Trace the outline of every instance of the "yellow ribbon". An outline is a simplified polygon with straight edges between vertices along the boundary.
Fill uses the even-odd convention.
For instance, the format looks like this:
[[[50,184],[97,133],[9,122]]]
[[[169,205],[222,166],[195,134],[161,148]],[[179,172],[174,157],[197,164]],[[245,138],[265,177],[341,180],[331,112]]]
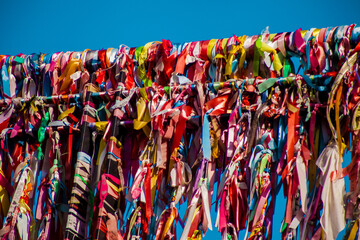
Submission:
[[[215,159],[219,158],[220,156],[219,142],[219,138],[217,136],[216,132],[214,130],[210,130],[210,135],[212,140],[211,145],[211,156]]]
[[[223,50],[223,54],[220,53],[216,54],[217,55],[213,58],[215,59],[222,58],[226,60],[227,52],[226,46],[228,41],[228,38],[224,38],[226,39],[223,39],[221,43]],[[208,49],[209,51],[209,48]]]
[[[315,29],[312,34],[315,38],[316,37],[319,35],[321,29]]]
[[[353,225],[350,233],[348,239],[355,239],[356,237],[356,236],[358,229],[359,225],[358,227],[358,220],[359,222],[358,218]]]
[[[301,35],[303,39],[306,34],[308,30],[301,30]]]
[[[98,87],[94,84],[89,83],[88,85],[87,83],[87,91],[92,92],[100,92],[100,88]]]
[[[331,92],[329,94],[327,111],[326,112],[327,118],[333,137],[336,141],[338,146],[340,159],[338,168],[338,172],[342,172],[342,164],[341,166],[342,160],[343,144],[340,131],[339,112],[340,111],[339,107],[341,98],[343,78],[345,74],[349,71],[356,61],[358,54],[357,52],[352,54],[339,70],[337,75],[332,86]],[[331,115],[331,111],[334,107],[334,97],[335,99],[335,128],[332,122]]]
[[[299,111],[299,107],[298,109],[297,107],[293,105],[288,102],[287,103],[287,109],[294,113],[295,113]]]
[[[273,39],[277,34],[270,34],[269,36],[269,40],[272,41]]]
[[[171,154],[169,165],[169,169],[173,169],[174,165],[175,164],[176,164],[175,158],[177,157],[178,152],[180,148],[178,147],[176,148],[175,148]],[[170,173],[167,178],[167,184],[170,180]]]
[[[253,237],[261,231],[262,227],[263,226],[258,227],[260,226],[256,226],[256,228],[255,226],[249,237],[249,239]]]
[[[152,84],[152,80],[147,78],[146,69],[145,62],[146,64],[148,54],[148,50],[152,44],[159,43],[161,42],[149,42],[143,47],[140,54],[138,58],[138,71],[139,77],[143,80],[144,86],[150,87]]]
[[[156,201],[155,200],[156,190],[156,186],[158,178],[158,168],[154,166],[153,170],[151,172],[151,192],[152,202]]]
[[[0,208],[1,212],[1,216],[6,216],[9,208],[10,202],[9,196],[7,192],[4,187],[3,188],[0,184],[0,194],[1,210]]]
[[[111,65],[110,60],[110,55],[113,49],[114,48],[108,48],[106,52],[106,59],[105,57],[106,66],[109,67],[111,66],[110,63]]]
[[[200,211],[200,208],[203,206],[201,205],[200,205],[195,209],[192,220],[190,221],[193,222],[198,211]]]
[[[217,39],[211,39],[209,42],[207,50],[207,55],[209,60],[211,61],[212,59],[212,51],[217,41]]]
[[[109,187],[110,186],[115,192],[120,193],[122,191],[123,187],[116,187],[110,180],[106,180],[106,181]]]
[[[81,71],[84,71],[84,66],[85,58],[85,54],[89,51],[91,50],[89,49],[85,49],[81,54],[80,61],[80,65]]]
[[[138,216],[138,213],[141,209],[140,205],[139,207],[137,207],[134,211],[132,216],[130,220],[129,227],[129,229],[130,231],[128,231],[127,240],[129,240],[131,236],[131,231],[132,229],[135,224],[136,220]]]
[[[195,230],[192,235],[192,236],[187,239],[191,240],[201,240],[201,231],[197,230]]]
[[[100,144],[98,154],[96,165],[99,165],[100,163],[101,155],[105,148],[106,148],[107,144],[107,142],[102,138],[101,137]],[[101,167],[100,165],[99,167]]]
[[[227,45],[229,38],[224,38],[222,42],[222,47],[224,55],[225,57],[227,54]]]
[[[342,139],[340,129],[340,118],[339,114],[340,110],[340,103],[342,92],[343,87],[342,82],[342,80],[337,90],[335,101],[335,117],[337,142],[339,151],[340,162],[342,162],[342,152],[343,154],[342,147]]]
[[[149,99],[145,88],[140,88],[139,90],[140,94],[145,100],[150,101]]]
[[[97,130],[97,131],[104,132],[105,132],[106,128],[108,124],[108,121],[99,121],[101,122],[97,122],[96,121],[95,126]]]
[[[137,130],[143,129],[144,133],[148,136],[150,135],[150,130],[148,126],[147,125],[151,120],[151,119],[148,107],[147,106],[147,102],[142,96],[138,101],[136,105],[137,105],[137,120],[136,118],[133,122],[134,126],[134,129]]]
[[[115,136],[111,136],[110,139],[112,141],[118,146],[116,147],[122,148],[122,144]]]
[[[21,213],[26,214],[28,213],[30,217],[30,223],[29,236],[33,236],[33,235],[35,228],[35,218],[34,220],[32,212],[30,208],[25,202],[23,199],[20,199],[19,204],[19,209]]]
[[[42,62],[44,62],[44,57],[48,54],[42,53],[40,56],[41,63]]]
[[[6,216],[9,209],[10,204],[10,200],[9,195],[5,188],[6,187],[4,187],[0,185],[0,198],[1,208],[0,210],[2,210],[2,216]],[[0,173],[4,178],[5,176],[1,168],[0,169]]]
[[[61,120],[68,116],[71,112],[71,114],[74,112],[75,108],[75,106],[72,107],[63,112],[59,115],[58,120]]]
[[[225,75],[230,75],[232,72],[232,63],[234,59],[236,53],[239,53],[240,55],[238,66],[240,69],[242,68],[246,57],[246,52],[244,48],[243,49],[243,44],[246,38],[246,36],[245,35],[240,38],[239,37],[240,43],[239,45],[232,45],[231,49],[227,57],[227,62],[225,68]]]
[[[31,108],[33,111],[34,112],[38,112],[39,111],[36,105],[35,100],[36,99],[33,99],[30,104]]]
[[[360,104],[358,104],[355,108],[355,109],[351,123],[352,129],[353,131],[357,131],[360,130]]]
[[[64,71],[59,78],[59,82],[60,81],[64,80],[60,88],[60,92],[65,90],[68,89],[72,81],[70,77],[72,74],[79,70],[80,70],[80,59],[74,59],[74,58],[70,60],[66,67]]]
[[[164,240],[165,237],[167,232],[168,232],[174,221],[176,216],[177,212],[176,208],[172,207],[171,210],[171,214],[169,218],[167,220],[165,224],[164,229],[163,231],[160,239],[163,240]]]
[[[216,59],[220,59],[218,58],[226,59],[224,55],[220,54],[215,54],[217,55],[213,58]]]
[[[277,55],[277,51],[268,45],[266,43],[262,42],[262,45],[260,49],[263,52],[267,52],[273,54],[273,66],[275,71],[279,73],[279,72],[282,68],[283,67],[280,60],[279,56]]]

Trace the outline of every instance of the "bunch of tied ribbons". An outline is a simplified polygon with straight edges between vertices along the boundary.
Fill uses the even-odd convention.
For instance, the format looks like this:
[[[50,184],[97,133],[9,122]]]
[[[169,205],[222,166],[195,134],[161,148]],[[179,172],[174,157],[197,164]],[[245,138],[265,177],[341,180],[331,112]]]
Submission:
[[[241,36],[180,44],[173,44],[167,40],[149,43],[142,47],[132,48],[121,45],[118,49],[9,56],[0,55],[0,239],[201,239],[215,224],[224,239],[237,239],[240,230],[246,231],[246,239],[271,239],[276,197],[282,187],[286,203],[281,229],[282,239],[333,239],[345,228],[345,240],[359,237],[360,198],[359,164],[360,158],[360,25],[354,25],[272,34],[266,32],[256,36]],[[351,162],[343,167],[343,157],[346,152],[351,152]],[[345,177],[350,179],[350,190],[345,192]],[[210,215],[212,207],[217,211],[216,222]],[[187,210],[183,215],[180,206]]]

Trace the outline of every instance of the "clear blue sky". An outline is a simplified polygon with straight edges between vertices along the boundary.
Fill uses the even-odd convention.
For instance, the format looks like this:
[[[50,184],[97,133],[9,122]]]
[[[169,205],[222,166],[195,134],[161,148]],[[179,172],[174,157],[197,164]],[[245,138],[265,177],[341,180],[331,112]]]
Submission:
[[[22,0],[18,1],[2,0],[0,4],[0,54],[37,53],[41,52],[50,53],[58,51],[71,51],[117,47],[121,44],[131,46],[142,46],[148,42],[168,39],[176,43],[229,37],[233,35],[253,35],[258,34],[268,25],[271,33],[293,31],[299,28],[306,29],[360,23],[360,0],[354,0],[334,1],[336,0],[320,1],[313,0],[297,1],[274,0],[224,1],[203,0],[199,1],[190,0],[176,1],[138,1],[104,0],[100,1],[54,0],[30,1]]]
[[[293,31],[299,28],[306,29],[345,25],[356,23],[360,24],[360,0],[326,1],[307,0],[303,1],[280,0],[218,1],[211,0],[193,1],[186,0],[180,1],[119,1],[96,1],[92,0],[84,1],[69,0],[25,1],[2,0],[0,4],[0,54],[6,54],[15,55],[19,53],[51,53],[61,51],[80,51],[86,49],[97,49],[115,47],[124,44],[131,47],[142,46],[151,41],[160,41],[164,38],[176,43],[229,37],[233,35],[256,35],[268,26],[271,33]],[[279,234],[280,224],[284,214],[283,209],[284,201],[279,199],[274,219],[273,239],[280,239]],[[205,239],[219,239],[218,230],[208,231]],[[212,213],[215,218],[214,207]]]

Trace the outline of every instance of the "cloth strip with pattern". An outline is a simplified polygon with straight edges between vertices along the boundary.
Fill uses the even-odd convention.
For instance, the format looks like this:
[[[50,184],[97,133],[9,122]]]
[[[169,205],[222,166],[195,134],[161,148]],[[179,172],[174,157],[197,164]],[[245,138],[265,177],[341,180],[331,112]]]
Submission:
[[[275,206],[281,188],[286,201],[280,232],[283,239],[334,239],[344,230],[344,239],[359,239],[360,195],[360,25],[351,25],[271,34],[267,32],[254,36],[233,36],[229,38],[175,44],[167,40],[151,42],[139,47],[121,46],[107,49],[9,56],[0,54],[0,239],[80,239],[128,240],[133,239],[200,239],[205,237],[208,230],[219,231],[223,239],[238,239],[240,231],[245,232],[245,239],[272,239]],[[345,191],[345,179],[351,184]],[[210,215],[215,208],[217,216]]]

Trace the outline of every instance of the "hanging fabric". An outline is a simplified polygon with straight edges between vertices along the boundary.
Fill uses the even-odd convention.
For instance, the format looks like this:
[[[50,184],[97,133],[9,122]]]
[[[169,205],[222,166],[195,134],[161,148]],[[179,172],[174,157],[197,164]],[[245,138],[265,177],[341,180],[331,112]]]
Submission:
[[[219,230],[223,239],[237,239],[241,231],[245,231],[245,239],[272,239],[277,195],[282,187],[285,200],[280,232],[283,239],[336,239],[339,232],[344,230],[344,239],[359,239],[360,149],[360,25],[345,26],[252,36],[233,36],[229,38],[176,44],[167,40],[151,42],[139,47],[130,48],[125,46],[94,51],[87,49],[81,52],[65,52],[10,56],[0,54],[0,239],[128,239],[202,239],[209,230]],[[344,163],[346,151],[351,153],[351,161]],[[345,178],[350,181],[350,189],[345,190]],[[216,216],[211,216],[211,209],[216,209]]]

